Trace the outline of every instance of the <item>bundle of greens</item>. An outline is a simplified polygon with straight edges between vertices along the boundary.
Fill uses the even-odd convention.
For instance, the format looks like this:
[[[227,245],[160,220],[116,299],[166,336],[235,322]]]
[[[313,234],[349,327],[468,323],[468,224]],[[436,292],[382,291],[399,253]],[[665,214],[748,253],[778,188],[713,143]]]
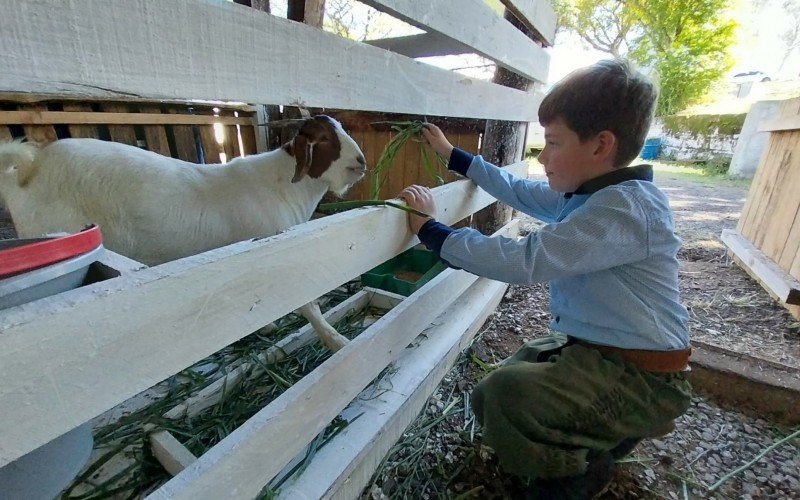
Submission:
[[[389,206],[419,215],[428,216],[406,206],[378,199],[378,194],[387,181],[396,157],[400,150],[410,141],[418,143],[422,165],[429,177],[439,185],[444,184],[444,180],[440,174],[441,169],[446,167],[446,162],[437,154],[432,162],[423,141],[418,139],[425,124],[420,121],[404,121],[402,122],[377,122],[375,123],[389,124],[396,133],[386,145],[370,174],[370,185],[369,200],[350,201],[321,204],[317,210],[323,213],[334,213],[367,206]]]

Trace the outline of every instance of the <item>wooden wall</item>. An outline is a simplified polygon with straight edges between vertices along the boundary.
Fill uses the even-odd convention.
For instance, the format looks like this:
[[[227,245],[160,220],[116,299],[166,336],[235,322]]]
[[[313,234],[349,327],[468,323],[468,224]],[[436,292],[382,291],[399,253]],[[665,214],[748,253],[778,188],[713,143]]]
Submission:
[[[231,106],[129,101],[94,101],[54,100],[32,101],[29,96],[25,102],[14,101],[15,96],[0,96],[0,142],[23,138],[43,145],[63,138],[95,138],[133,145],[164,155],[195,163],[220,163],[223,154],[227,161],[237,156],[257,153],[257,134],[265,135],[265,128],[257,126],[256,108],[252,106]],[[383,150],[396,133],[387,122],[409,121],[420,117],[380,113],[324,111],[340,120],[365,154],[369,169],[374,168]],[[388,174],[388,179],[378,195],[380,199],[394,198],[406,185],[417,184],[433,187],[437,185],[423,166],[419,142],[410,141],[400,150]],[[443,128],[454,145],[477,155],[484,120],[450,119],[442,118],[435,121]],[[345,200],[369,200],[370,180],[366,177],[347,193]],[[437,172],[447,182],[455,180],[455,176],[442,167]],[[215,135],[215,124],[223,129],[222,143]],[[435,154],[426,146],[428,158],[434,164]]]
[[[750,188],[737,230],[767,258],[789,275],[789,279],[800,280],[800,98],[784,101],[777,120],[763,124],[760,130],[770,132],[770,137]],[[800,317],[800,306],[788,305],[794,315]]]
[[[113,141],[141,147],[164,155],[197,163],[219,163],[223,153],[228,160],[243,154],[256,153],[255,108],[251,106],[231,106],[152,102],[58,100],[53,98],[37,101],[27,96],[23,101],[12,95],[0,95],[0,141],[24,138],[37,143],[46,144],[63,138],[93,138]],[[214,126],[221,128],[221,143],[216,136]]]

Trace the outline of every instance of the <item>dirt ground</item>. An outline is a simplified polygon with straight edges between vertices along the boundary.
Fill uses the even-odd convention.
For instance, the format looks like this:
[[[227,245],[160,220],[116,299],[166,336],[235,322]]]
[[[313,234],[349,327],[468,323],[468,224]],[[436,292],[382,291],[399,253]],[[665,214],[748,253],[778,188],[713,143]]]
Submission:
[[[525,341],[547,333],[549,300],[546,285],[510,287],[497,311],[487,322],[469,352],[462,357],[429,402],[428,408],[409,428],[364,492],[364,498],[523,498],[524,487],[519,479],[503,473],[490,449],[480,445],[480,431],[468,406],[470,390],[486,374],[481,364],[499,361],[513,353]],[[643,442],[618,465],[614,481],[602,498],[800,498],[800,438],[791,439],[769,450],[769,446],[796,431],[717,405],[697,395],[689,411],[676,422],[676,430],[663,438]],[[794,367],[800,367],[800,324],[729,258],[719,238],[722,228],[735,228],[748,186],[730,181],[698,182],[683,176],[656,173],[656,181],[669,196],[678,232],[685,244],[679,255],[682,299],[690,312],[691,338]],[[758,457],[756,461],[715,488],[715,483]],[[522,226],[530,231],[538,224],[527,218]]]

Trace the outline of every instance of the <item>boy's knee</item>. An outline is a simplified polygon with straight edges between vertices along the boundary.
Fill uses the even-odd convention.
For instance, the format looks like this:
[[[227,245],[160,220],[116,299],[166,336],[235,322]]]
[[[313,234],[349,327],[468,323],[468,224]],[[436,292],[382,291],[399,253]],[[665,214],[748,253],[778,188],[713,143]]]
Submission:
[[[485,377],[476,385],[471,396],[471,407],[478,420],[482,425],[486,413],[506,413],[513,410],[515,403],[526,396],[524,387],[520,387],[519,378],[514,372],[515,370],[507,368],[501,368],[494,371]]]

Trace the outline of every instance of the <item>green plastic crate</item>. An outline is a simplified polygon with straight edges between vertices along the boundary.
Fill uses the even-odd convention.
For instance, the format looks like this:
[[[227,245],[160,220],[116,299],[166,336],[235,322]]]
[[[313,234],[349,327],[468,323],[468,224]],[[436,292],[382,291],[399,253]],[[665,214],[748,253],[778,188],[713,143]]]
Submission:
[[[412,248],[361,275],[362,285],[393,292],[404,296],[408,296],[417,290],[447,267],[430,251],[416,248]]]

